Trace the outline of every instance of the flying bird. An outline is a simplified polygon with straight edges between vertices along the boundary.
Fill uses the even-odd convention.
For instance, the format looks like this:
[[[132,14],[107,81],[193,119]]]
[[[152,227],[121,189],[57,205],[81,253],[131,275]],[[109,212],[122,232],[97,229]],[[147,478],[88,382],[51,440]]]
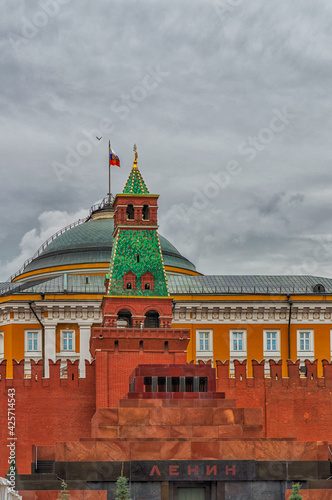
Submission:
[[[101,137],[97,137],[96,135],[96,139],[100,141],[102,139],[102,135]]]

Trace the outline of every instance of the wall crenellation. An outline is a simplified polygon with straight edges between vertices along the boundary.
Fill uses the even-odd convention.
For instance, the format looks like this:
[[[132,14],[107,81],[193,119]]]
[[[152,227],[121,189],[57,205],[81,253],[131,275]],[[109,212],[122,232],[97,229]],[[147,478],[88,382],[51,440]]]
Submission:
[[[247,377],[247,360],[239,361],[234,359],[234,374],[230,376],[230,360],[223,361],[216,359],[216,366],[217,378],[221,384],[227,383],[232,386],[245,384],[252,387],[259,385],[264,385],[268,386],[281,384],[284,385],[297,385],[304,387],[312,385],[316,385],[320,387],[332,387],[332,362],[325,360],[322,361],[323,371],[323,377],[318,377],[318,360],[311,361],[305,360],[306,373],[300,373],[300,360],[295,361],[287,360],[287,368],[288,376],[282,376],[282,360],[269,360],[270,373],[266,375],[264,358],[262,361],[252,360],[253,377]],[[27,386],[33,382],[37,382],[42,386],[49,386],[51,382],[58,382],[58,386],[66,382],[74,385],[82,382],[87,378],[94,377],[95,371],[95,359],[91,362],[85,360],[86,374],[86,378],[81,378],[79,372],[79,360],[72,361],[67,359],[67,372],[64,376],[60,371],[61,359],[54,362],[49,359],[49,378],[43,377],[43,371],[42,360],[36,361],[30,359],[31,372],[31,376],[27,377],[24,374],[25,359],[18,361],[13,359],[13,378],[6,378],[6,370],[7,360],[0,361],[0,384],[2,380],[23,382]],[[206,362],[199,360],[197,365],[211,365],[211,360]],[[192,360],[189,364],[195,364]]]
[[[318,360],[311,361],[305,359],[305,372],[300,372],[300,360],[295,361],[287,360],[287,370],[288,376],[282,376],[282,360],[269,360],[270,373],[267,375],[265,369],[265,360],[262,361],[252,360],[252,365],[253,377],[247,377],[247,360],[239,361],[234,359],[234,376],[229,376],[230,364],[229,359],[224,362],[216,360],[217,376],[220,385],[224,386],[226,384],[232,387],[245,384],[251,387],[262,385],[268,386],[281,384],[287,386],[296,385],[303,387],[314,385],[321,387],[332,387],[332,362],[325,360],[322,361],[323,371],[323,377],[318,377]]]
[[[80,385],[86,383],[88,384],[95,379],[95,360],[91,362],[85,359],[85,367],[86,373],[84,378],[80,378],[79,365],[79,360],[72,361],[68,359],[67,362],[67,371],[65,374],[61,374],[60,370],[61,366],[61,360],[57,360],[56,363],[49,359],[49,377],[43,377],[43,365],[42,360],[35,361],[31,359],[30,361],[31,373],[28,377],[24,375],[25,369],[25,360],[23,359],[19,361],[13,359],[13,378],[6,378],[6,372],[7,360],[0,361],[0,383],[5,380],[6,386],[20,385],[28,387],[33,385],[43,387],[71,385],[71,386]]]

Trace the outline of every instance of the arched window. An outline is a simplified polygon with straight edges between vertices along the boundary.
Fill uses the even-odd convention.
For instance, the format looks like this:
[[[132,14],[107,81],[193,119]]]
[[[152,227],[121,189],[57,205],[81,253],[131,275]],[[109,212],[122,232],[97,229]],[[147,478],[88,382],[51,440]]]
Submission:
[[[313,291],[317,293],[324,293],[325,291],[325,287],[321,284],[317,284],[313,287]]]
[[[143,205],[142,215],[142,219],[145,220],[149,220],[149,206],[146,204]]]
[[[131,271],[129,271],[124,275],[123,280],[123,288],[129,290],[135,290],[136,288],[136,275]]]
[[[134,220],[134,206],[132,204],[128,204],[126,213],[127,215],[127,220]]]
[[[154,290],[154,276],[148,271],[146,271],[141,277],[141,286],[142,290]]]
[[[123,309],[118,312],[117,322],[117,326],[127,328],[132,327],[132,313],[127,309]]]
[[[153,310],[149,310],[145,315],[145,319],[144,326],[146,328],[159,328],[159,314],[157,311]]]

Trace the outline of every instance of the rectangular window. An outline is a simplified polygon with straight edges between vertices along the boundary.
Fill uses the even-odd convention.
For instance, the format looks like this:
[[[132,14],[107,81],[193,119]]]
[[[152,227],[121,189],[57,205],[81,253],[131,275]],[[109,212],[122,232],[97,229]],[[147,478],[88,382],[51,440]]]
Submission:
[[[234,356],[238,355],[244,357],[242,356],[246,356],[246,331],[244,330],[231,330],[230,333],[230,355],[234,357]]]
[[[300,340],[300,351],[309,351],[310,349],[310,333],[308,332],[302,332],[299,334]]]
[[[235,373],[234,366],[234,360],[237,360],[241,362],[246,359],[247,355],[246,334],[247,334],[246,330],[230,330],[230,373],[231,377]]]
[[[38,351],[38,333],[36,332],[28,332],[28,351]]]
[[[263,330],[263,355],[265,359],[265,367],[264,371],[267,376],[270,376],[270,367],[269,360],[272,359],[277,361],[281,358],[280,345],[280,330]]]
[[[310,358],[310,357],[314,357],[314,331],[312,330],[298,330],[297,335],[297,355],[299,359],[307,357]]]
[[[236,351],[243,351],[243,332],[234,332],[233,335],[233,350]]]
[[[276,351],[277,349],[277,345],[276,332],[267,332],[267,351]]]
[[[202,351],[208,351],[210,350],[209,341],[209,333],[204,333],[200,332],[199,335],[199,350]]]
[[[35,330],[34,331],[30,330],[26,330],[25,333],[25,356],[28,357],[40,357],[41,355],[41,331]]]
[[[263,335],[264,335],[263,340],[264,353],[264,357],[268,356],[273,358],[280,357],[280,330],[264,330]]]
[[[213,363],[213,330],[196,330],[196,359],[205,361],[212,360]]]
[[[61,351],[74,351],[75,349],[75,332],[73,331],[62,331],[61,334]]]

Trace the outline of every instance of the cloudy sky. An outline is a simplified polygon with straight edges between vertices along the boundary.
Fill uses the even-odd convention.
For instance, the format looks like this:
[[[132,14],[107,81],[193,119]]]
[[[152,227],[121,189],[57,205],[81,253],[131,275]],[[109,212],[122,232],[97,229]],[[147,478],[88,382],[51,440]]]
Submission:
[[[331,159],[332,3],[325,0],[274,1],[258,0],[100,0],[34,0],[2,3],[0,65],[1,230],[0,279],[4,280],[19,268],[51,234],[67,224],[87,215],[90,206],[105,196],[108,190],[108,138],[121,160],[121,169],[114,167],[112,178],[112,193],[120,192],[132,166],[134,142],[138,146],[139,166],[150,191],[160,194],[160,232],[166,237],[205,274],[309,274],[332,277],[332,169]]]

